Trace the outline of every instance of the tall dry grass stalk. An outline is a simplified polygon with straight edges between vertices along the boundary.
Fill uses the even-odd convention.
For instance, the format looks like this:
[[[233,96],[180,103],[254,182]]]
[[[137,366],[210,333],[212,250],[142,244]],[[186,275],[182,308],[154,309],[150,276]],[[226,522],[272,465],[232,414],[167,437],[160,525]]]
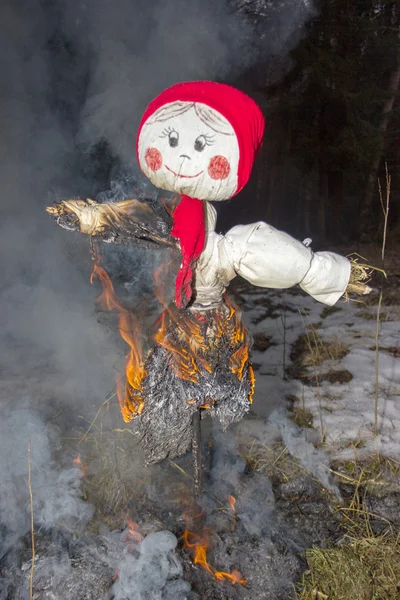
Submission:
[[[32,557],[32,561],[30,575],[29,598],[33,600],[33,580],[35,560],[35,545],[34,524],[33,501],[33,496],[31,482],[31,443],[29,439],[28,444],[28,485],[30,501],[31,528],[31,539]]]
[[[378,435],[379,425],[378,419],[379,413],[379,343],[380,317],[383,295],[383,289],[381,285],[377,312],[376,323],[375,346],[375,387],[374,410],[374,436]],[[385,250],[386,246],[388,217],[390,204],[391,182],[391,177],[388,171],[387,162],[385,165],[385,200],[380,180],[378,180],[379,197],[384,218],[384,225],[381,255],[382,265],[382,269],[384,269]]]

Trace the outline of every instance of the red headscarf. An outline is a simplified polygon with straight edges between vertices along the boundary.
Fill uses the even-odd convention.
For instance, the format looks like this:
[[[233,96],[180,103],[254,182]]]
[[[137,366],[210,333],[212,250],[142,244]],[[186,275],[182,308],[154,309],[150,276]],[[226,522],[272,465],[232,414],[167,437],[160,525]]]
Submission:
[[[215,110],[228,120],[235,132],[239,146],[238,179],[236,194],[245,186],[249,179],[255,158],[262,144],[265,122],[260,108],[251,98],[239,90],[225,84],[207,81],[179,83],[165,90],[149,104],[143,116],[139,127],[137,139],[137,154],[139,159],[138,145],[141,129],[150,116],[163,106],[176,101],[202,103]],[[193,264],[199,257],[204,247],[205,237],[205,228],[203,204],[201,200],[184,195],[174,213],[174,224],[171,234],[180,241],[182,257],[182,264],[176,280],[176,302],[179,307],[185,307],[190,300],[192,293],[191,285]]]

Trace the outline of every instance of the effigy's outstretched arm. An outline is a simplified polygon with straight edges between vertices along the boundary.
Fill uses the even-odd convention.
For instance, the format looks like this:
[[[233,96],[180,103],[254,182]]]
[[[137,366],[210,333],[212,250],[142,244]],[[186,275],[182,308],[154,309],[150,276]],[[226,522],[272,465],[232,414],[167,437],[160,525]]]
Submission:
[[[83,200],[79,199],[73,199],[62,201],[46,209],[49,214],[55,219],[56,223],[65,229],[72,231],[79,231],[92,236],[94,240],[109,243],[123,244],[129,246],[138,246],[148,249],[153,249],[158,246],[178,247],[177,242],[170,234],[172,226],[172,218],[167,209],[155,202],[142,202],[135,199],[130,199],[113,203],[99,203],[90,199]]]
[[[333,305],[343,296],[354,293],[360,295],[369,294],[373,290],[368,286],[369,274],[368,269],[362,268],[358,263],[333,252],[314,252],[301,242],[263,222],[259,222],[250,225],[236,226],[225,235],[223,242],[223,249],[225,254],[237,273],[254,285],[267,288],[288,288],[298,285],[316,300],[328,305]]]

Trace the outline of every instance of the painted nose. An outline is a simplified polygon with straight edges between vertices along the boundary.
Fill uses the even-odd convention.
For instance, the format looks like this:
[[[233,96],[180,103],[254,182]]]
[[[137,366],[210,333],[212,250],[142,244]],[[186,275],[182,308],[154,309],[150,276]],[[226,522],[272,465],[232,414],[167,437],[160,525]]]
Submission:
[[[191,158],[191,157],[185,154],[181,154],[180,157],[182,158],[186,158],[190,160]]]

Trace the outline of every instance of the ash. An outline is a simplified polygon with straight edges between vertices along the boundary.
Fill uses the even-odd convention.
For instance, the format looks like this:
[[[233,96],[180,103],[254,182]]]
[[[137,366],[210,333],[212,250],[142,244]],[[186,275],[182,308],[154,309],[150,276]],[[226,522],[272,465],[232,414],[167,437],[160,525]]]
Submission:
[[[78,540],[69,533],[61,530],[51,530],[37,534],[33,584],[33,599],[52,600],[58,598],[66,600],[197,600],[197,595],[190,592],[191,585],[182,579],[183,567],[175,551],[178,540],[170,531],[162,531],[151,533],[141,542],[136,543],[129,539],[129,532],[114,532],[97,536],[88,537]],[[1,560],[2,573],[1,596],[5,600],[24,600],[29,597],[29,582],[32,563],[31,535],[27,535]]]

